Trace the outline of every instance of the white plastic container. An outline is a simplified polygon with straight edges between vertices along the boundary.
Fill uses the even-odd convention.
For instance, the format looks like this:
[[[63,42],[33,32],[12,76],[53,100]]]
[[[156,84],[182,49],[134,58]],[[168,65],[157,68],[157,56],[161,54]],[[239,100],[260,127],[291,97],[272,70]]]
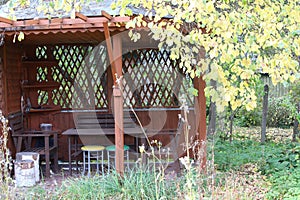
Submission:
[[[16,186],[19,187],[30,187],[35,185],[36,184],[35,175],[34,161],[30,160],[20,160],[15,162],[15,172]]]
[[[40,181],[40,177],[39,164],[39,154],[35,152],[20,152],[16,154],[16,161],[28,160],[32,160],[34,163],[35,177],[35,181],[38,182]]]
[[[43,131],[51,131],[52,130],[52,126],[54,125],[47,123],[41,123],[40,125],[40,129]]]

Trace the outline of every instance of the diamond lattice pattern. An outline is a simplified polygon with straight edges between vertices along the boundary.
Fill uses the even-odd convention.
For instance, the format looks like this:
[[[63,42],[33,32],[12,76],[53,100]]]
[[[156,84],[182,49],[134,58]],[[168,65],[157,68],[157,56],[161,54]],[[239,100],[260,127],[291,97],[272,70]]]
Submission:
[[[105,47],[99,45],[94,47],[87,45],[57,45],[55,46],[44,46],[36,48],[36,55],[38,59],[47,59],[48,56],[46,52],[50,50],[50,52],[58,62],[58,66],[51,69],[51,72],[47,72],[44,68],[38,68],[37,81],[46,81],[47,73],[51,73],[53,80],[60,83],[59,89],[53,91],[52,98],[54,104],[66,109],[70,108],[77,109],[104,109],[108,107],[107,94],[107,70],[106,72],[107,60],[106,51]],[[39,104],[41,105],[47,102],[48,96],[47,92],[43,91],[38,91],[39,98]]]
[[[131,105],[134,107],[176,107],[180,106],[179,98],[183,95],[186,99],[188,104],[192,106],[193,100],[192,96],[188,94],[188,90],[192,85],[192,79],[188,76],[184,75],[183,70],[179,70],[179,63],[175,62],[170,59],[168,51],[160,51],[156,49],[141,49],[135,50],[123,55],[124,93],[124,103],[127,107]]]

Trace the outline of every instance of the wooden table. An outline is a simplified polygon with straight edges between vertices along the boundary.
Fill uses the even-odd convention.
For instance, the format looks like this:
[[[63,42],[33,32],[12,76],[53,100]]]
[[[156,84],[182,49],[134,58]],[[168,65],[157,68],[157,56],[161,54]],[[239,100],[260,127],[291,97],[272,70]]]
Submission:
[[[53,166],[54,164],[54,169],[57,173],[58,169],[58,143],[57,138],[58,132],[56,131],[25,131],[21,134],[15,134],[12,136],[17,138],[17,145],[16,149],[17,153],[21,151],[23,138],[27,141],[27,145],[24,151],[23,149],[22,152],[35,152],[45,156],[46,166],[46,177],[50,177],[50,154],[53,153],[54,155],[54,161]],[[31,147],[32,139],[32,138],[36,138],[36,137],[45,139],[44,140],[44,146],[42,147]],[[53,138],[53,145],[50,146],[50,138]]]
[[[65,131],[61,134],[68,136],[68,155],[69,165],[70,175],[72,175],[72,158],[76,158],[81,152],[80,147],[78,144],[78,137],[83,136],[104,136],[115,135],[115,130],[114,128],[84,129],[77,129],[73,128]],[[128,128],[124,128],[124,134],[133,136],[137,138],[138,137],[144,138],[143,132],[141,128],[137,126],[137,127]],[[138,145],[138,140],[136,140],[136,145]]]

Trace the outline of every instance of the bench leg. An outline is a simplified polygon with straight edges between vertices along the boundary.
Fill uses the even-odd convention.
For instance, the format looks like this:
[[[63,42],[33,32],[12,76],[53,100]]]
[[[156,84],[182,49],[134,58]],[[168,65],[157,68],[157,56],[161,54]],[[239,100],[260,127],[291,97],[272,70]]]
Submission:
[[[46,171],[45,173],[47,178],[51,177],[50,176],[50,159],[49,144],[49,137],[45,137],[45,155],[46,167]]]

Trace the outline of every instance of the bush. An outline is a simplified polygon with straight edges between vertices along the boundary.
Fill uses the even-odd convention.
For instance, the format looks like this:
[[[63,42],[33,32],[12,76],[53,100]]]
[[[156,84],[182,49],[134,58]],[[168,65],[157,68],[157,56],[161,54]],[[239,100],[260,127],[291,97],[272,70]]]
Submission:
[[[251,111],[248,111],[244,108],[240,109],[237,113],[235,117],[236,118],[236,122],[238,126],[244,127],[259,126],[261,123],[262,108],[257,107],[257,108]]]
[[[268,116],[267,122],[267,126],[271,127],[288,128],[293,125],[293,115],[296,109],[294,104],[289,96],[283,96],[285,97],[271,98],[269,99]]]

